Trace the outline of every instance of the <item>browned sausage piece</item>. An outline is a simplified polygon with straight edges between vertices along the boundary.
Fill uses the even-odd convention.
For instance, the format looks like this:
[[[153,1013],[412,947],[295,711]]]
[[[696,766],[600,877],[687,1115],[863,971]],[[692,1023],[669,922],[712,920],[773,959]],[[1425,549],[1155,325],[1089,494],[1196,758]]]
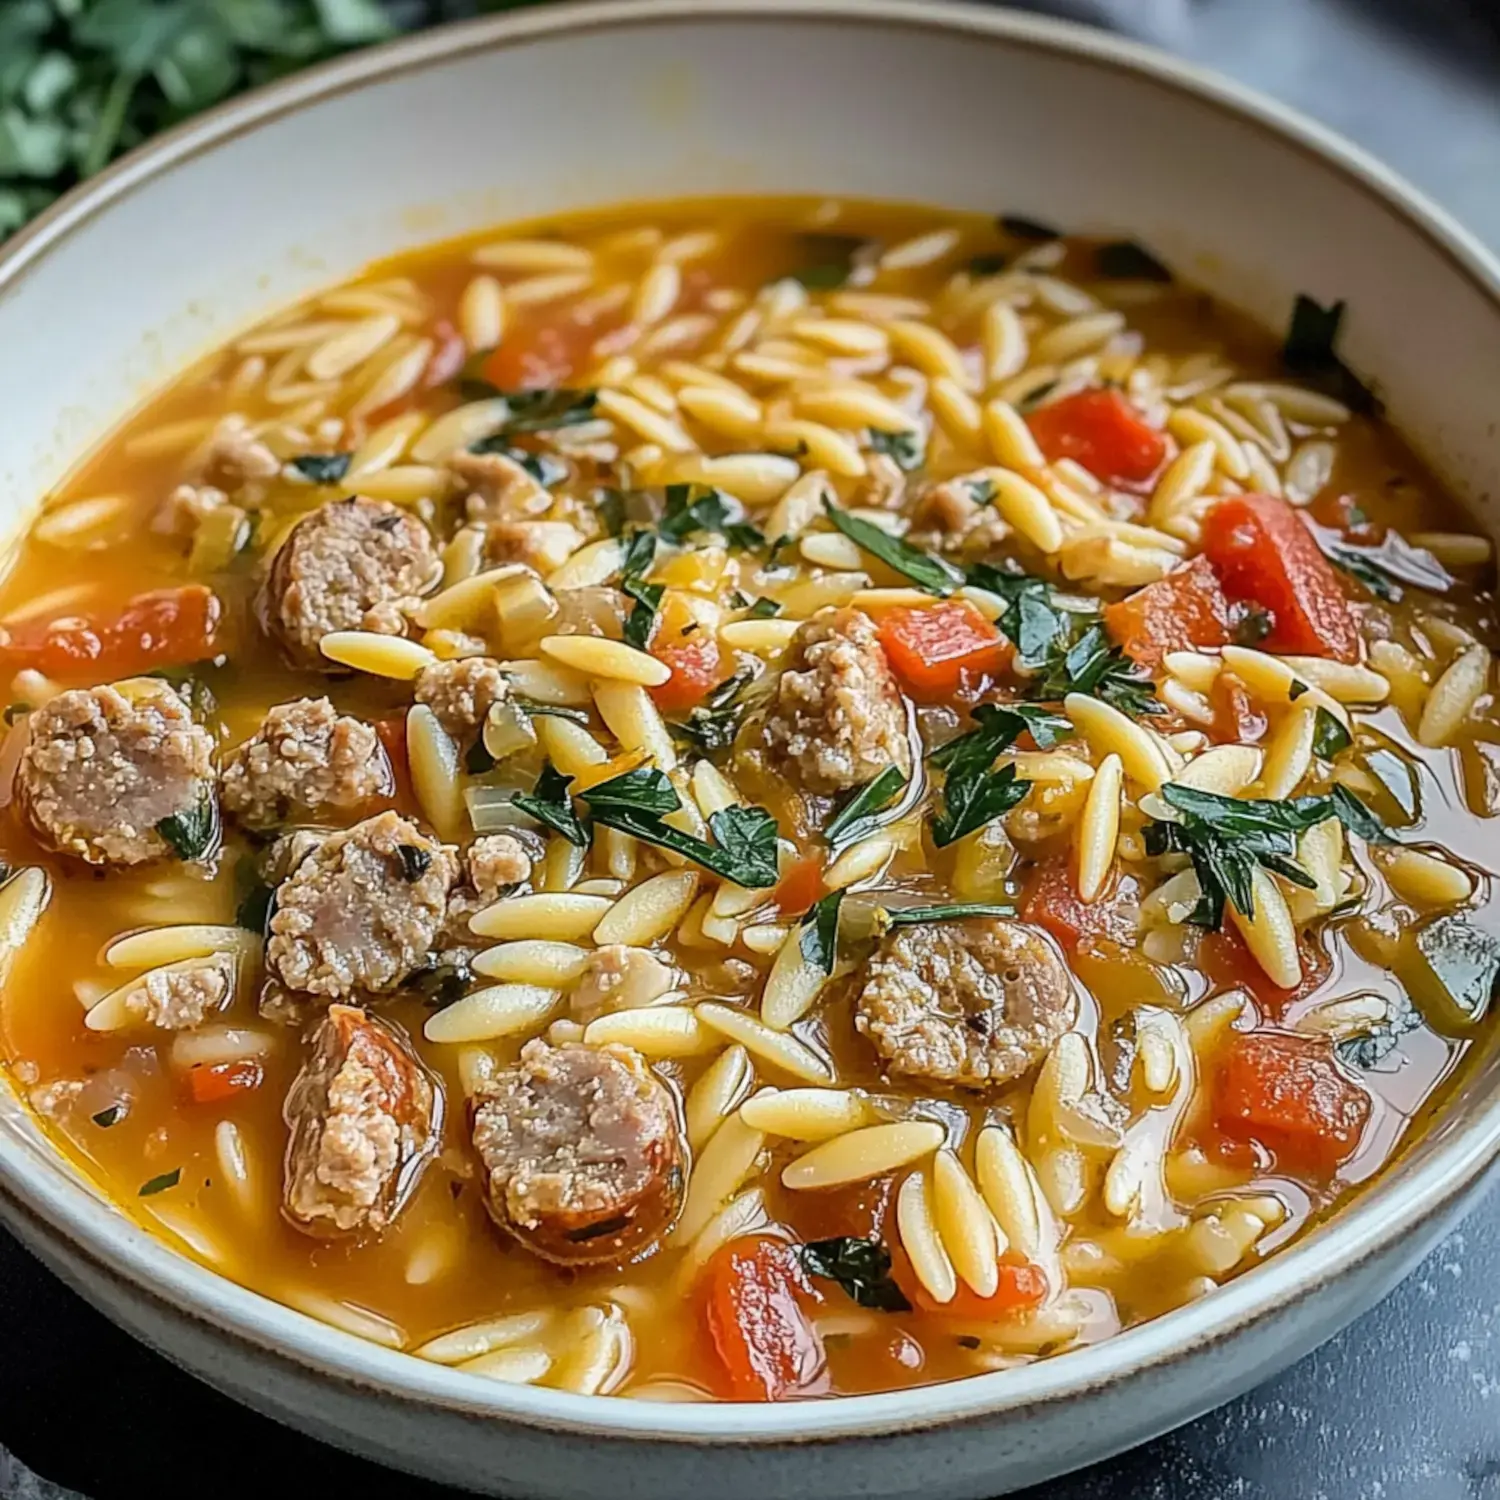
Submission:
[[[485,1174],[485,1202],[495,1222],[542,1258],[563,1263],[624,1262],[642,1253],[671,1225],[681,1205],[685,1179],[684,1151],[676,1101],[637,1053],[616,1044],[598,1048],[572,1043],[554,1047],[538,1039],[525,1046],[517,1064],[495,1075],[472,1099],[473,1141]]]
[[[400,1211],[441,1138],[441,1090],[394,1026],[357,1008],[334,1004],[312,1037],[310,1056],[288,1093],[283,1114],[290,1133],[285,1162],[284,1214],[293,1226],[320,1237],[385,1229]]]
[[[829,794],[866,784],[892,764],[909,772],[911,757],[904,700],[870,618],[861,611],[848,607],[823,609],[804,624],[794,638],[791,657],[778,682],[776,697],[765,722],[765,741],[770,760],[784,762],[786,772],[810,792]]]
[[[462,742],[479,730],[492,707],[508,697],[509,685],[497,662],[489,657],[477,656],[434,662],[422,668],[415,679],[414,694],[416,701],[429,706],[449,735]]]
[[[257,600],[257,613],[266,632],[280,644],[290,663],[317,671],[342,671],[320,653],[318,644],[325,633],[367,628],[366,615],[399,599],[423,595],[436,583],[442,570],[429,530],[420,520],[388,502],[355,498],[326,504],[299,522],[276,553]]]
[[[246,827],[264,829],[299,821],[313,821],[351,811],[394,789],[392,768],[374,727],[358,719],[338,713],[327,698],[308,699],[272,706],[258,731],[229,755],[221,777],[221,798],[224,809]]]
[[[1063,960],[1040,931],[1009,920],[989,917],[898,928],[887,934],[870,962],[857,1000],[856,1025],[874,1044],[893,1072],[969,1088],[984,1089],[1006,1085],[1030,1072],[1075,1019],[1078,1002]]]
[[[119,684],[64,692],[29,716],[30,738],[17,772],[16,795],[38,837],[46,846],[96,865],[134,865],[175,853],[196,857],[211,850],[189,846],[182,832],[167,838],[160,826],[170,818],[169,830],[215,827],[213,740],[195,721],[184,699],[165,681],[142,678]]]
[[[304,857],[277,891],[275,913],[270,919],[266,958],[269,977],[291,990],[333,999],[393,991],[425,964],[445,919],[449,894],[457,875],[455,855],[395,812],[384,812],[330,837]]]

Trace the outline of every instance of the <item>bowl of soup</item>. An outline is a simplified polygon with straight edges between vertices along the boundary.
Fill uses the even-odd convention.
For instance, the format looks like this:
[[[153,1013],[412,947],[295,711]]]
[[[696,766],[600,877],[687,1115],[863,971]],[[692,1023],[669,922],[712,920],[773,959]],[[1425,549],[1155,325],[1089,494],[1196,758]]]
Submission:
[[[1302,121],[1140,49],[1060,25],[947,7],[717,4],[550,9],[429,35],[291,80],[164,138],[61,205],[0,260],[0,344],[14,376],[0,452],[11,541],[1,592],[0,1211],[9,1227],[127,1329],[260,1410],[400,1467],[494,1493],[593,1494],[599,1464],[656,1493],[991,1495],[1078,1465],[1186,1419],[1301,1355],[1385,1292],[1467,1206],[1500,1139],[1489,1001],[1500,961],[1489,823],[1500,803],[1490,483],[1500,311],[1492,262],[1399,182]]]

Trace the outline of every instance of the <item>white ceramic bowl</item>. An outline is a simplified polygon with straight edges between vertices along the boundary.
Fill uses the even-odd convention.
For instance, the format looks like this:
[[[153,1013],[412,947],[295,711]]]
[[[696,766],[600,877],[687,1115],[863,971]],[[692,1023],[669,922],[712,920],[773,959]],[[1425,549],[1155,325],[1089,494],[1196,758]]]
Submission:
[[[1493,412],[1500,381],[1500,269],[1460,230],[1380,167],[1302,119],[1164,57],[1092,32],[1004,13],[891,0],[629,0],[620,4],[537,10],[420,37],[290,80],[172,133],[74,195],[0,255],[0,503],[7,528],[116,420],[193,356],[292,298],[347,276],[372,257],[493,222],[620,200],[763,191],[852,195],[1024,213],[1069,227],[1130,233],[1206,287],[1280,326],[1295,292],[1350,302],[1345,355],[1377,381],[1416,446],[1492,523],[1488,485],[1500,462]],[[0,1083],[0,1218],[77,1289],[132,1332],[230,1394],[293,1425],[388,1463],[483,1491],[572,1500],[601,1492],[668,1500],[710,1492],[721,1499],[989,1496],[1088,1462],[1167,1429],[1242,1391],[1314,1347],[1384,1294],[1465,1211],[1500,1143],[1500,1082],[1487,1062],[1420,1146],[1332,1223],[1201,1302],[1104,1343],[1021,1369],[913,1391],[779,1406],[655,1405],[496,1385],[361,1342],[213,1276],[131,1225],[61,1161]]]

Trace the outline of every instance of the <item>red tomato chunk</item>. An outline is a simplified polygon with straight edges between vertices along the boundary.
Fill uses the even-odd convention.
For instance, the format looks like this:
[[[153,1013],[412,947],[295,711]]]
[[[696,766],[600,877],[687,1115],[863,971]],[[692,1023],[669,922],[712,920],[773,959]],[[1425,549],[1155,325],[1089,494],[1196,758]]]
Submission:
[[[1210,563],[1200,556],[1161,579],[1138,590],[1122,601],[1105,607],[1104,616],[1110,635],[1141,666],[1154,671],[1168,652],[1220,647],[1232,641],[1229,604]]]
[[[1029,882],[1021,907],[1024,921],[1043,927],[1066,949],[1087,951],[1104,942],[1127,946],[1135,941],[1138,928],[1128,906],[1134,898],[1134,882],[1112,879],[1096,901],[1086,904],[1077,892],[1071,858],[1063,854],[1038,865]]]
[[[1277,497],[1253,494],[1224,498],[1207,514],[1203,548],[1229,598],[1254,604],[1271,616],[1271,626],[1263,644],[1268,651],[1329,657],[1352,663],[1360,658],[1359,628],[1337,573],[1294,508]]]
[[[194,1066],[186,1075],[186,1085],[189,1098],[196,1105],[223,1103],[239,1094],[259,1089],[263,1081],[263,1070],[261,1064],[252,1058],[215,1064]]]
[[[684,713],[699,705],[722,677],[720,652],[716,641],[709,632],[700,629],[696,634],[672,642],[652,643],[651,654],[671,669],[672,675],[666,682],[650,690],[657,707],[666,713]]]
[[[1034,1310],[1046,1300],[1050,1289],[1046,1276],[1041,1267],[1009,1254],[1000,1264],[997,1290],[989,1297],[983,1297],[961,1282],[954,1296],[947,1303],[939,1303],[920,1284],[916,1284],[909,1299],[923,1312],[940,1317],[964,1321],[993,1321]]]
[[[878,634],[894,672],[911,695],[925,702],[939,702],[951,699],[967,688],[981,687],[984,678],[1002,670],[1008,651],[1000,632],[967,600],[951,600],[928,607],[891,609],[881,616]]]
[[[723,1368],[730,1399],[755,1402],[774,1401],[814,1390],[824,1376],[825,1358],[820,1340],[798,1301],[797,1291],[802,1279],[790,1244],[769,1236],[732,1239],[711,1257],[702,1273],[708,1331]]]
[[[1327,1178],[1355,1152],[1372,1109],[1369,1093],[1341,1071],[1328,1039],[1273,1032],[1257,1032],[1235,1037],[1217,1075],[1213,1114],[1219,1132],[1235,1141],[1256,1143],[1272,1153],[1281,1169]]]
[[[1049,463],[1070,457],[1105,484],[1141,484],[1155,474],[1166,456],[1167,442],[1161,433],[1149,425],[1119,391],[1111,389],[1086,390],[1039,407],[1027,417],[1028,426]]]

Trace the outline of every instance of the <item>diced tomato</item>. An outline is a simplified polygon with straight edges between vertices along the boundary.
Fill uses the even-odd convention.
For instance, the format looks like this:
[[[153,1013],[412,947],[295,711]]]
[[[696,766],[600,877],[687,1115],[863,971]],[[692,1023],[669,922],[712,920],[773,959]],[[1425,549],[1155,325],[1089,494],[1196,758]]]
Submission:
[[[28,622],[0,634],[0,660],[10,672],[30,666],[53,678],[114,679],[162,667],[191,664],[212,657],[223,608],[214,592],[201,584],[147,592],[130,599],[114,618],[74,616],[47,622]]]
[[[1220,671],[1209,690],[1209,701],[1214,710],[1214,720],[1210,730],[1216,743],[1251,744],[1258,742],[1266,733],[1268,722],[1240,680],[1232,672]]]
[[[1034,1309],[1046,1301],[1050,1286],[1041,1267],[1009,1253],[1000,1262],[997,1291],[989,1297],[981,1297],[961,1281],[954,1297],[946,1303],[937,1302],[918,1281],[909,1288],[908,1299],[921,1311],[937,1317],[965,1321],[991,1321]]]
[[[653,642],[650,653],[670,668],[672,673],[667,682],[649,690],[656,706],[666,713],[683,713],[699,705],[723,676],[720,651],[714,636],[704,628],[674,642]]]
[[[1320,988],[1332,971],[1332,960],[1321,945],[1306,937],[1300,939],[1298,945],[1303,977],[1296,987],[1286,988],[1275,985],[1245,944],[1237,930],[1226,926],[1223,930],[1204,935],[1197,947],[1197,964],[1218,990],[1244,989],[1253,996],[1262,1013],[1273,1020],[1279,1020],[1291,1004],[1310,995]]]
[[[1235,1036],[1215,1078],[1214,1118],[1217,1128],[1233,1141],[1252,1141],[1274,1154],[1280,1169],[1327,1178],[1355,1152],[1372,1109],[1370,1094],[1341,1070],[1327,1038],[1263,1031]]]
[[[710,1258],[702,1271],[707,1328],[725,1373],[729,1398],[744,1401],[774,1401],[813,1390],[824,1373],[825,1357],[821,1342],[796,1296],[802,1279],[791,1245],[766,1235],[731,1239]]]
[[[801,859],[792,863],[774,888],[773,897],[782,916],[801,915],[823,895],[822,863],[815,859]]]
[[[795,1192],[786,1195],[781,1213],[784,1220],[804,1242],[843,1237],[885,1240],[895,1182],[891,1176],[870,1181],[811,1192]]]
[[[991,676],[1003,669],[1008,649],[998,629],[968,600],[949,600],[927,607],[890,609],[881,614],[878,636],[897,677],[912,696],[923,702],[945,702],[965,691],[981,690]]]
[[[1274,496],[1251,494],[1223,498],[1206,515],[1203,547],[1230,599],[1252,602],[1271,615],[1271,628],[1263,643],[1269,651],[1330,657],[1347,662],[1357,661],[1361,650],[1358,625],[1335,569],[1319,548],[1311,532],[1291,505]]]
[[[243,1059],[216,1064],[193,1066],[186,1075],[185,1084],[191,1103],[202,1105],[221,1103],[241,1093],[254,1091],[262,1085],[264,1074],[260,1062],[253,1059]]]
[[[1027,423],[1042,452],[1051,463],[1069,457],[1106,484],[1141,484],[1155,474],[1166,456],[1167,444],[1161,432],[1150,426],[1118,390],[1092,388],[1040,406],[1027,417]]]
[[[1086,904],[1077,892],[1071,857],[1065,854],[1048,859],[1037,866],[1027,884],[1022,906],[1023,920],[1047,929],[1067,950],[1090,950],[1103,941],[1129,946],[1135,939],[1137,926],[1124,906],[1134,895],[1134,882],[1112,878],[1096,901]]]
[[[1157,581],[1139,589],[1122,601],[1106,606],[1103,614],[1109,634],[1139,665],[1154,671],[1168,652],[1220,647],[1232,641],[1229,604],[1210,563],[1201,556]]]
[[[508,334],[504,342],[483,360],[479,369],[481,377],[503,391],[561,387],[587,364],[591,347],[600,334],[596,325],[575,320],[554,321]]]

